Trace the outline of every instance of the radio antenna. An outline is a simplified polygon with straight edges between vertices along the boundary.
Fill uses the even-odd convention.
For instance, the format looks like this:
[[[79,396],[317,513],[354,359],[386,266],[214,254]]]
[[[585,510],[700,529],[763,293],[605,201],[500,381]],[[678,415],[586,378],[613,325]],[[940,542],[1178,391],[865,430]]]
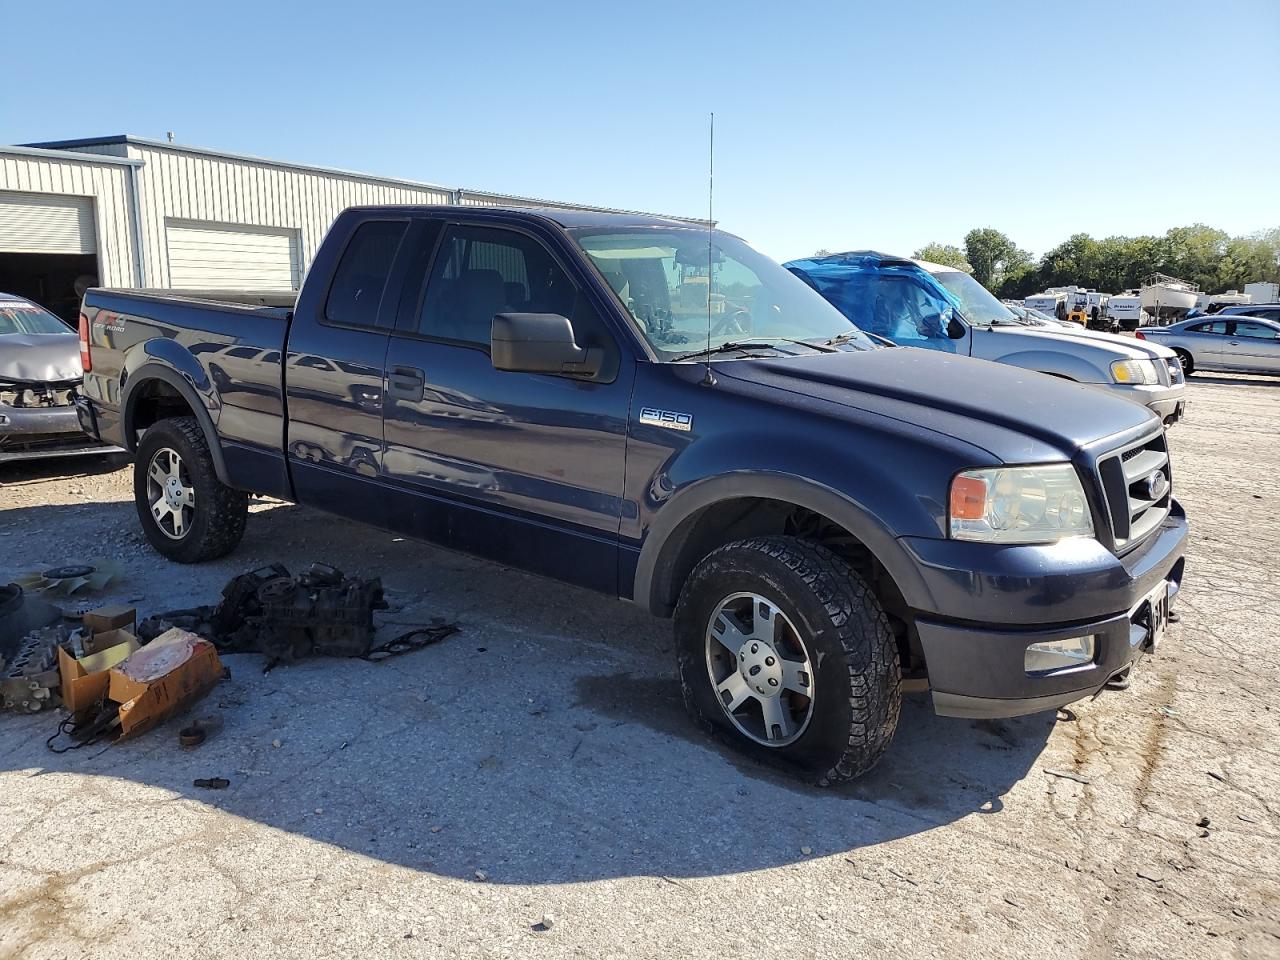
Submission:
[[[709,160],[707,233],[708,251],[707,300],[707,330],[706,345],[708,356],[706,366],[704,383],[710,385],[713,381],[709,356],[711,348],[713,273],[714,259],[713,236],[714,219],[713,212],[714,180],[714,112],[711,111],[709,129]]]

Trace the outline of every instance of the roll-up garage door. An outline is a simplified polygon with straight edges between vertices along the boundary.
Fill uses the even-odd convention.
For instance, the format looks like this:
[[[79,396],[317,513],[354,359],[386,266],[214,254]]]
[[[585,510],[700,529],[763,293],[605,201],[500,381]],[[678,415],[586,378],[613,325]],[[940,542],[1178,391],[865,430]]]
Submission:
[[[169,220],[165,223],[171,288],[180,289],[217,290],[290,290],[298,288],[300,279],[299,237],[297,230],[219,223]]]
[[[0,191],[0,252],[55,254],[93,254],[97,252],[93,202],[91,197]]]

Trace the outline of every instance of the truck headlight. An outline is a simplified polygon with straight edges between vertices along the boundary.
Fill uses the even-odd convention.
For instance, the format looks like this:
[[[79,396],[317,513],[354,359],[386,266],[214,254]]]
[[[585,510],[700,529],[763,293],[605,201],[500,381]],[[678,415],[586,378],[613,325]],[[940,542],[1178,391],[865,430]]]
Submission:
[[[1073,537],[1093,536],[1094,530],[1091,513],[1075,468],[1069,464],[1058,464],[980,469],[961,472],[953,478],[950,493],[950,534],[953,539],[1001,543],[1050,543]]]
[[[1159,371],[1156,361],[1150,359],[1113,361],[1110,368],[1113,381],[1118,384],[1149,385],[1156,385],[1160,383]]]

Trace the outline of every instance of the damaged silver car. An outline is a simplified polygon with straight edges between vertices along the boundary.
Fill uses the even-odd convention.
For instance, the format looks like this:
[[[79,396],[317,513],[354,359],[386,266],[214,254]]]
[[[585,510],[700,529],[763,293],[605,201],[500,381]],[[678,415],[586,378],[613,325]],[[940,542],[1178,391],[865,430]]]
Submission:
[[[0,292],[0,463],[41,457],[78,454],[101,454],[119,450],[92,440],[82,432],[73,404],[73,396],[83,379],[77,334],[49,311],[24,298]]]

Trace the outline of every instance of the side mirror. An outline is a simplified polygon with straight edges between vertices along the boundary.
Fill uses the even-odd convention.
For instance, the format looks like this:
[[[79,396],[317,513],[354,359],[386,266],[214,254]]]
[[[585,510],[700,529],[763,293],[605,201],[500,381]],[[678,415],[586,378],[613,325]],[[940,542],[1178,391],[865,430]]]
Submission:
[[[956,316],[952,313],[947,323],[946,330],[948,337],[955,340],[963,339],[967,333],[967,329],[964,323]]]
[[[591,377],[598,373],[604,360],[601,348],[584,348],[577,345],[571,322],[568,318],[555,314],[525,313],[502,313],[494,316],[491,329],[491,360],[494,368],[503,371],[571,375]]]

